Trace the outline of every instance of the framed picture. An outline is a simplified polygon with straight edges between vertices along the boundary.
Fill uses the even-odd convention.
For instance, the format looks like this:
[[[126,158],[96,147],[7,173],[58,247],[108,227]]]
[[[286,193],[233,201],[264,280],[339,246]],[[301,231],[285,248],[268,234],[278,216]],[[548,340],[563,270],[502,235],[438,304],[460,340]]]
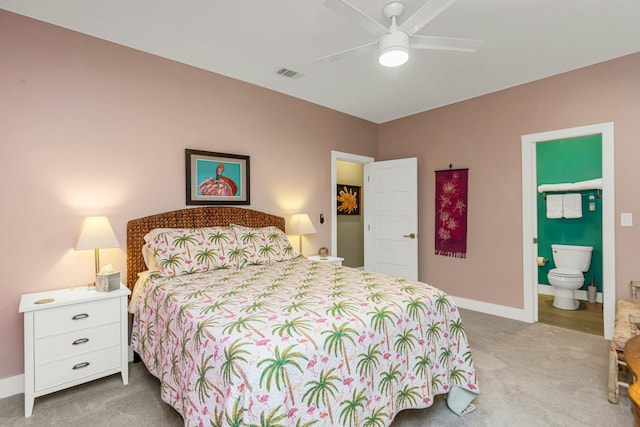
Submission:
[[[360,215],[360,193],[362,187],[342,184],[337,184],[337,214],[342,215]]]
[[[250,165],[249,156],[193,150],[185,149],[186,173],[186,205],[250,205]]]

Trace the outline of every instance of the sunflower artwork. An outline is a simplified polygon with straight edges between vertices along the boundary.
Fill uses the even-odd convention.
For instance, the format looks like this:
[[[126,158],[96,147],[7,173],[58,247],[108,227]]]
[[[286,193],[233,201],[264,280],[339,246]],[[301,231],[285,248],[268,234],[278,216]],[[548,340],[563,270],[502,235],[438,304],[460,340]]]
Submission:
[[[337,201],[337,213],[343,215],[360,215],[360,188],[361,187],[341,184],[337,184],[337,190],[338,196],[336,197]]]

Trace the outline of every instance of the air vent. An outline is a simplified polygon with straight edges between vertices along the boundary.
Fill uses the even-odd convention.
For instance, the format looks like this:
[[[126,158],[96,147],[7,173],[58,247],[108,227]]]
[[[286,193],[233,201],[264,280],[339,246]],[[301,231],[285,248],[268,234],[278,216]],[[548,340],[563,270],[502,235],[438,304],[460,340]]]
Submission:
[[[303,76],[303,74],[283,67],[276,71],[276,75],[277,74],[290,79],[297,79]]]

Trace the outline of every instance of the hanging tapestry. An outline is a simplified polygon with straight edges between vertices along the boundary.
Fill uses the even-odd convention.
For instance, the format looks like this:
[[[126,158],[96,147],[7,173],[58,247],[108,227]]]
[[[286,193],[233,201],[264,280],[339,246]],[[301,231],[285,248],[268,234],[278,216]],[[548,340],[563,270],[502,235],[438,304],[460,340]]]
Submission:
[[[461,258],[466,258],[467,218],[468,169],[436,171],[435,230],[435,254],[439,255]]]

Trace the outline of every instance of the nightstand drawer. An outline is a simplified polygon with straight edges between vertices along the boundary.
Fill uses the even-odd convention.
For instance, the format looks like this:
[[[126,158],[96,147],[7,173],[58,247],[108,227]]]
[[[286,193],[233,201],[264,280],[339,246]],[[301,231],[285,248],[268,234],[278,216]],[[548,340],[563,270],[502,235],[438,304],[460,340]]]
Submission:
[[[56,335],[49,335],[35,340],[35,364],[37,365],[65,357],[69,357],[103,348],[120,344],[121,337],[120,334],[121,324],[118,322],[108,324],[76,331],[72,331]]]
[[[316,255],[312,256],[307,257],[309,260],[318,262],[327,263],[333,265],[342,266],[342,262],[344,261],[344,258],[340,257],[328,256],[321,256]]]
[[[120,301],[116,298],[67,306],[36,312],[34,318],[34,328],[35,338],[70,331],[87,328],[108,323],[119,322],[121,318],[120,307]]]
[[[35,390],[38,391],[84,378],[107,370],[120,368],[121,362],[121,347],[117,345],[93,352],[86,353],[40,365],[35,367]]]

